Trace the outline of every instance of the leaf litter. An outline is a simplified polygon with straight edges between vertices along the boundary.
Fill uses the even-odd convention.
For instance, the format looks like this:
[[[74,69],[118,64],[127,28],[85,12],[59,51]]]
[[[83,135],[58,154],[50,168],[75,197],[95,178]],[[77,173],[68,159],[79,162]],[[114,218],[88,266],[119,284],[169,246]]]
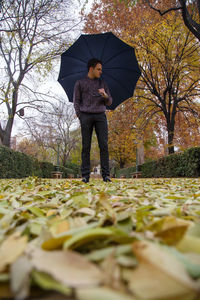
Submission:
[[[33,296],[33,290],[37,287],[39,291],[53,291],[64,295],[65,299],[90,300],[106,299],[143,300],[200,300],[200,178],[164,179],[129,179],[125,180],[113,179],[112,183],[105,183],[100,180],[91,180],[89,184],[84,184],[79,180],[55,180],[30,177],[25,179],[0,179],[0,293],[1,299],[27,299]]]

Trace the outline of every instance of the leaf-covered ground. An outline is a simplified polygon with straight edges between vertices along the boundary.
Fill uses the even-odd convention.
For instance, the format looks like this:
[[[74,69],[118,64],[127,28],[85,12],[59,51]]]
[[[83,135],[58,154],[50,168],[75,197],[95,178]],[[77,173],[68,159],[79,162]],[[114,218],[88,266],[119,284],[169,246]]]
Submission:
[[[47,180],[30,177],[22,180],[0,180],[0,299],[34,299],[43,291],[64,295],[62,299],[95,300],[196,300],[200,299],[200,179],[143,179],[115,180],[111,183],[105,183],[100,180],[93,180],[88,184],[84,184],[79,180]]]

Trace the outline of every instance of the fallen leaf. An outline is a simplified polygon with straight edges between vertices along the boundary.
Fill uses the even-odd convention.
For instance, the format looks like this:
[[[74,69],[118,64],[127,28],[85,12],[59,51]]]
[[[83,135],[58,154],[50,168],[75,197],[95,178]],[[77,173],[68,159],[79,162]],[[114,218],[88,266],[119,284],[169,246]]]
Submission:
[[[15,261],[24,251],[26,247],[27,243],[27,236],[21,236],[20,233],[14,233],[14,234],[10,236],[5,240],[3,242],[0,247],[0,272],[4,271],[7,266]]]
[[[200,254],[200,238],[198,238],[198,237],[186,234],[180,241],[176,246],[176,248],[180,251],[184,253],[191,252],[197,253]]]
[[[18,299],[24,299],[28,297],[29,296],[30,282],[30,274],[32,269],[32,265],[30,260],[27,255],[21,255],[11,266],[11,289],[17,300]]]
[[[64,232],[68,231],[70,227],[69,224],[69,222],[65,220],[61,220],[63,221],[60,221],[55,224],[55,226],[53,226],[52,231],[53,234],[57,235]]]
[[[35,283],[36,283],[42,288],[46,290],[54,290],[59,292],[65,295],[70,296],[72,292],[72,289],[69,288],[55,280],[53,277],[45,273],[34,270],[31,275],[31,276]]]
[[[42,243],[41,248],[42,246],[42,249],[46,250],[50,250],[61,249],[63,245],[63,244],[66,240],[68,238],[64,237],[60,237],[56,238],[52,237]]]
[[[42,211],[39,207],[31,206],[33,207],[29,207],[28,210],[36,216],[39,217],[43,217],[45,215],[43,211],[43,209]]]
[[[87,229],[84,231],[76,234],[66,241],[63,246],[65,250],[66,249],[74,249],[79,247],[84,244],[88,243],[90,241],[97,239],[103,239],[109,236],[111,236],[113,235],[113,231],[107,228],[94,228],[90,229]]]
[[[167,229],[160,231],[155,234],[155,236],[159,238],[165,243],[168,245],[174,245],[176,244],[182,239],[186,232],[188,228],[188,226],[186,225],[179,225],[177,226],[171,227]]]
[[[81,255],[77,253],[68,250],[62,251],[57,250],[53,251],[46,251],[36,248],[30,252],[31,258],[31,262],[34,268],[39,271],[44,272],[52,276],[56,280],[65,285],[69,287],[94,286],[99,285],[102,281],[102,274],[99,268]]]
[[[133,244],[133,250],[135,255],[139,262],[138,266],[131,274],[129,280],[129,288],[135,295],[141,299],[153,300],[158,299],[168,299],[168,300],[172,299],[181,300],[185,297],[188,299],[194,299],[195,295],[197,296],[199,287],[197,285],[189,276],[180,262],[166,251],[157,245],[146,241],[139,241],[134,243]]]
[[[103,300],[101,299],[108,300],[139,300],[132,296],[129,296],[124,293],[119,292],[106,287],[102,287],[100,288],[92,288],[88,289],[88,288],[81,289],[77,289],[76,292],[76,296],[78,300]]]
[[[102,206],[107,212],[108,214],[112,219],[114,224],[116,224],[117,220],[116,212],[115,212],[110,203],[108,199],[108,195],[104,192],[101,192],[99,195],[99,202]]]

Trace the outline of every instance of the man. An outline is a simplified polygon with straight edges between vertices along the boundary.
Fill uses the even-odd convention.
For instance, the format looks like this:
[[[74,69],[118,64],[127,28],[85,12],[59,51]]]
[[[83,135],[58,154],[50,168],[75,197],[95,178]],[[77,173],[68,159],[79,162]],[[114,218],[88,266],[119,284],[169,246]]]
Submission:
[[[102,62],[95,58],[93,58],[88,61],[88,73],[86,77],[82,79],[77,81],[75,85],[73,98],[74,106],[76,114],[80,121],[81,126],[82,142],[82,164],[81,168],[82,176],[83,177],[82,181],[86,183],[89,182],[90,174],[90,154],[92,134],[94,127],[96,133],[100,150],[101,172],[104,182],[111,182],[109,175],[109,164],[108,141],[108,129],[106,116],[105,112],[106,110],[106,106],[112,105],[112,98],[106,83],[101,79],[102,69]]]

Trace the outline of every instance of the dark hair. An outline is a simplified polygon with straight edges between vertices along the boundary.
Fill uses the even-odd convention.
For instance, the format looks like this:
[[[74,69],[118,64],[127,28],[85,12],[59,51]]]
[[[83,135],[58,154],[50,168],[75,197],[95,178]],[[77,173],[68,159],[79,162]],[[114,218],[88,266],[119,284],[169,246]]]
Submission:
[[[95,68],[97,64],[101,64],[102,66],[102,61],[98,59],[94,58],[93,58],[89,60],[87,66],[89,72],[90,67],[91,67]]]

